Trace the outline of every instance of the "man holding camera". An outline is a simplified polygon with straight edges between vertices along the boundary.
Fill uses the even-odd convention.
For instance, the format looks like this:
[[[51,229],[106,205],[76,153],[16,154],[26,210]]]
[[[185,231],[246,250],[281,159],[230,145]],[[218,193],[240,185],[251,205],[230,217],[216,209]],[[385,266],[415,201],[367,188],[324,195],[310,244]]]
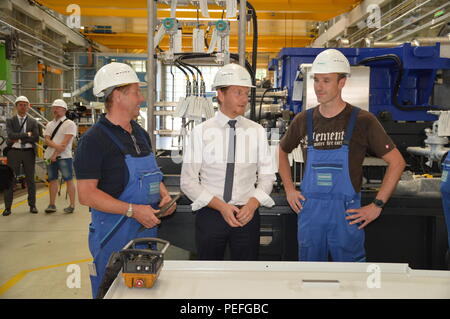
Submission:
[[[57,212],[55,202],[58,189],[58,171],[60,171],[64,180],[67,184],[67,188],[70,200],[70,205],[63,210],[67,213],[73,213],[75,205],[75,186],[73,182],[73,171],[72,148],[73,139],[77,134],[77,127],[75,123],[66,117],[66,113],[68,108],[66,102],[61,99],[56,99],[52,104],[52,111],[54,116],[54,120],[48,123],[44,132],[45,143],[48,146],[44,154],[47,164],[50,198],[50,203],[44,212],[49,213]]]

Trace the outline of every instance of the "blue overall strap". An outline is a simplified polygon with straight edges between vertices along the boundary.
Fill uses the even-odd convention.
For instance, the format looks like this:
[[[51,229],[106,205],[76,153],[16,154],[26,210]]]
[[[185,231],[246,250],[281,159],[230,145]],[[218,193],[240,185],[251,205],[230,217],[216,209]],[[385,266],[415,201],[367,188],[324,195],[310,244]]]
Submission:
[[[308,146],[312,146],[313,144],[313,114],[314,108],[311,108],[307,110],[307,130],[308,142]]]
[[[352,136],[353,131],[356,121],[357,116],[360,110],[358,107],[353,107],[347,127],[344,137],[343,141],[343,145],[349,145],[350,140]]]
[[[127,219],[126,215],[121,217],[106,235],[101,239],[100,244],[100,248],[103,248],[105,246],[118,230]],[[98,125],[102,130],[102,131],[106,133],[110,138],[117,146],[124,155],[128,154],[124,146],[115,135],[111,131],[107,126],[100,122],[97,122],[96,125]]]
[[[126,151],[126,149],[123,144],[106,125],[100,122],[97,122],[96,125],[98,125],[100,129],[101,128],[103,132],[105,132],[116,145],[124,155],[130,153]]]

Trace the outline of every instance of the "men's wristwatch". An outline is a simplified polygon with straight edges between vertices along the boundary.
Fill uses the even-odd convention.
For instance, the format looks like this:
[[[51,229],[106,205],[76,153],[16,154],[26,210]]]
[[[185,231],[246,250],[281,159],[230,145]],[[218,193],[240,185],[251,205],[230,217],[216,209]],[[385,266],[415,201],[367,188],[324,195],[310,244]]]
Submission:
[[[131,203],[129,203],[129,206],[127,211],[126,212],[126,216],[130,218],[133,217],[134,213],[133,208]]]
[[[382,200],[374,198],[376,199],[373,200],[373,204],[378,207],[381,208],[383,208],[385,204]]]

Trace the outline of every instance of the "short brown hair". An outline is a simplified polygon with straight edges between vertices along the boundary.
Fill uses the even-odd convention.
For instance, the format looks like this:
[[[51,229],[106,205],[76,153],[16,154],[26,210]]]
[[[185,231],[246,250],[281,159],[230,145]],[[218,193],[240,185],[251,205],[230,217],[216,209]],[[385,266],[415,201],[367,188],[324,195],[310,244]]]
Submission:
[[[225,93],[228,89],[230,87],[226,86],[225,87],[221,87],[217,88],[218,92],[219,90],[222,91],[225,95]],[[219,105],[221,105],[220,101],[217,95],[217,100]]]
[[[347,76],[347,74],[345,73],[338,73],[338,83],[342,78],[346,78]]]
[[[112,105],[113,99],[113,92],[117,90],[125,94],[126,94],[128,90],[130,87],[130,85],[126,85],[124,86],[120,86],[113,89],[110,94],[106,97],[105,102],[105,107],[106,111],[109,111]]]

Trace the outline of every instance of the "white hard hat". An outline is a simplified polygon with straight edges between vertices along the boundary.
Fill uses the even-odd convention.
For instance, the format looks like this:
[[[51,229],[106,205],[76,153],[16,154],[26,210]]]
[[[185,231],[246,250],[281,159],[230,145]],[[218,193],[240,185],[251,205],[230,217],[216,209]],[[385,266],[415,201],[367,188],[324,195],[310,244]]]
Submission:
[[[134,83],[139,83],[140,87],[146,85],[146,83],[140,81],[135,71],[128,65],[124,63],[112,62],[100,68],[95,75],[94,80],[93,94],[98,97],[102,97],[105,96],[105,90],[107,89]]]
[[[318,54],[313,63],[311,71],[314,74],[339,73],[350,74],[350,64],[347,58],[339,51],[335,49],[327,49]]]
[[[52,106],[57,106],[62,107],[67,110],[68,108],[68,107],[65,101],[61,99],[57,99],[53,101]]]
[[[237,64],[232,63],[224,66],[216,73],[212,87],[213,89],[217,89],[221,87],[225,87],[233,85],[249,87],[253,88],[252,81],[251,77],[248,71],[243,67]]]
[[[27,97],[23,96],[18,96],[20,97],[17,97],[14,103],[15,104],[17,104],[19,102],[25,102],[30,103]]]

